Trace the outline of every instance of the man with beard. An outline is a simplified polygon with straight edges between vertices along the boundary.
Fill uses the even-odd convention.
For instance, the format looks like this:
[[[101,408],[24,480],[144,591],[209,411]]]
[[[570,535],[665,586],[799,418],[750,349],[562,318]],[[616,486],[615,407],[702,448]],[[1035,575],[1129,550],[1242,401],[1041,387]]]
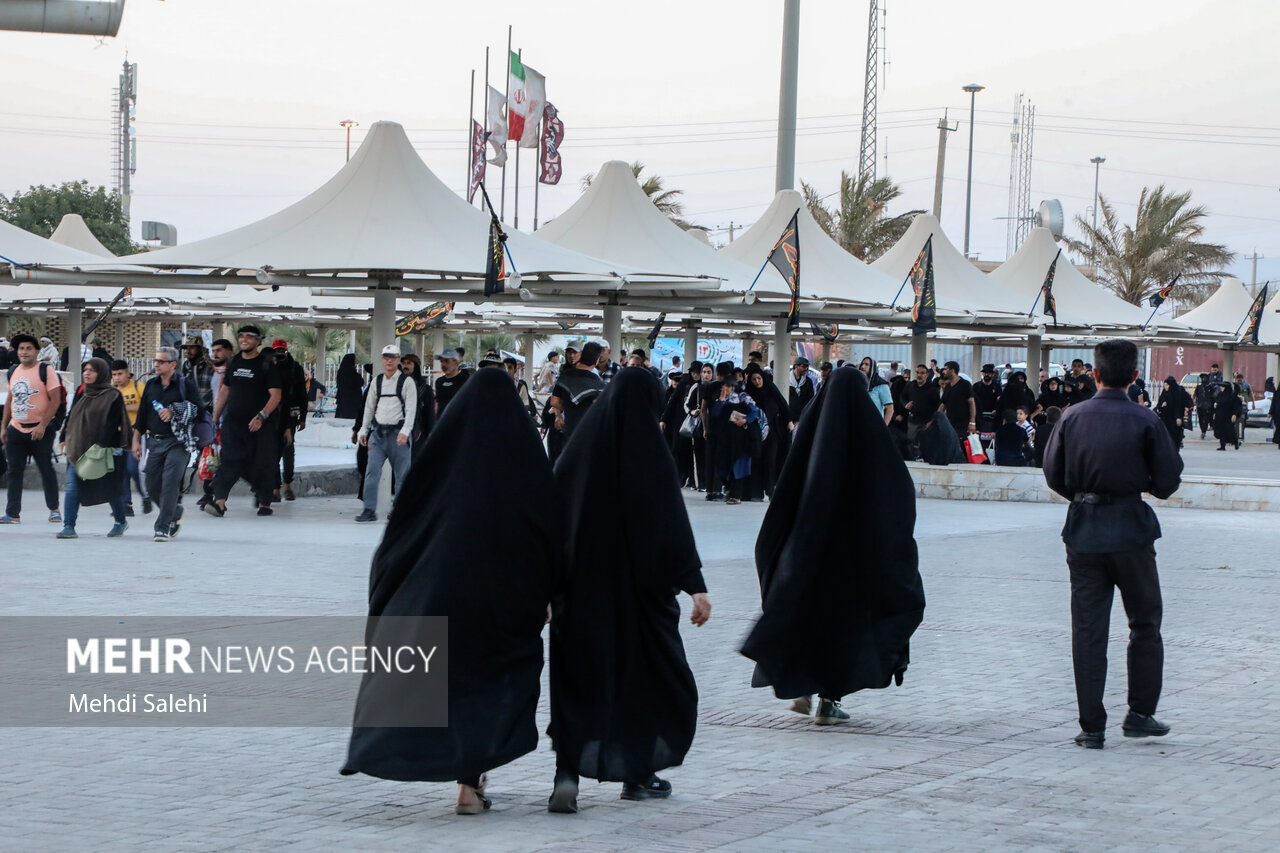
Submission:
[[[913,458],[918,458],[920,435],[931,423],[941,404],[941,399],[938,386],[930,380],[927,366],[920,364],[915,367],[914,380],[906,385],[903,390],[904,407],[907,414],[907,432]]]
[[[292,485],[295,468],[295,445],[296,433],[306,428],[307,392],[307,379],[302,366],[291,357],[286,339],[276,339],[272,345],[276,360],[276,366],[282,386],[282,393],[279,446],[283,473],[276,467],[276,478],[282,482],[284,500],[291,501],[296,500]],[[275,488],[272,500],[279,501],[281,497],[281,488]]]
[[[960,441],[964,443],[966,436],[977,432],[976,405],[971,384],[960,376],[959,363],[954,361],[947,361],[942,368],[942,381],[940,385],[940,397],[942,410]]]
[[[471,374],[460,369],[462,352],[456,349],[447,349],[437,356],[443,374],[435,380],[436,419],[441,416],[449,403],[469,378]]]
[[[697,690],[679,635],[677,593],[682,590],[692,597],[691,623],[704,625],[711,613],[700,562],[672,459],[657,428],[661,393],[658,382],[644,369],[623,369],[583,419],[554,469],[566,515],[566,573],[552,598],[551,643],[551,729],[558,770],[547,810],[564,813],[577,812],[578,776],[623,783],[622,799],[639,800],[669,798],[672,785],[655,774],[662,769],[680,765],[692,742],[696,724]],[[629,510],[619,515],[610,496],[626,494]]]
[[[808,359],[800,355],[793,363],[789,379],[788,400],[792,422],[798,423],[803,412],[815,397],[820,383],[817,376],[810,371]]]
[[[1107,670],[1107,649],[1114,589],[1119,587],[1130,627],[1128,652],[1129,710],[1122,727],[1125,737],[1165,736],[1171,728],[1154,718],[1162,684],[1163,648],[1161,633],[1162,601],[1153,544],[1162,534],[1155,513],[1141,496],[1144,491],[1164,500],[1178,489],[1183,463],[1154,411],[1130,403],[1125,391],[1137,374],[1137,347],[1128,340],[1108,340],[1096,347],[1094,374],[1101,388],[1091,400],[1072,405],[1052,432],[1044,455],[1044,475],[1049,488],[1071,501],[1062,533],[1071,583],[1072,651],[1081,731],[1074,743],[1087,749],[1103,749],[1107,716],[1103,700]]]
[[[837,369],[794,434],[789,459],[776,486],[756,542],[755,557],[761,587],[762,613],[740,650],[757,664],[751,686],[771,686],[779,699],[796,699],[791,709],[808,715],[813,693],[820,697],[814,722],[830,726],[850,719],[839,703],[849,693],[901,684],[909,662],[909,640],[922,619],[925,603],[914,536],[915,492],[912,478],[869,395],[865,377],[856,368]],[[856,519],[858,547],[850,549],[850,525]],[[927,368],[920,364],[917,374],[927,386]]]
[[[1097,391],[1097,386],[1095,380],[1088,372],[1083,361],[1078,358],[1072,361],[1070,381],[1073,390],[1070,402],[1073,405],[1092,398]]]
[[[994,431],[999,398],[1002,390],[1000,383],[996,379],[995,364],[989,363],[982,365],[980,381],[972,386],[975,406],[978,416],[979,428],[984,432]]]
[[[228,339],[219,339],[212,342],[210,350],[210,357],[213,367],[213,372],[210,382],[212,398],[215,402],[215,406],[210,408],[210,413],[216,409],[216,402],[224,382],[227,364],[234,353],[234,347]],[[202,509],[209,503],[213,501],[213,477],[201,479],[203,494],[197,503],[198,508]],[[215,418],[215,429],[219,426]]]
[[[607,358],[604,346],[593,341],[584,345],[577,363],[562,369],[549,402],[554,418],[554,429],[561,434],[561,440],[553,444],[549,443],[552,464],[556,462],[563,448],[588,410],[605,389],[605,384],[595,366]]]
[[[433,460],[430,466],[414,466],[400,484],[399,507],[391,516],[371,566],[367,646],[390,646],[422,617],[448,617],[448,726],[416,724],[402,677],[383,669],[364,674],[360,687],[344,775],[360,773],[394,781],[458,781],[457,814],[477,815],[491,807],[485,792],[485,773],[535,750],[538,737],[536,718],[544,653],[542,638],[553,583],[562,573],[564,532],[557,502],[547,499],[556,487],[536,431],[504,370],[478,370],[457,393],[427,439],[425,453]],[[500,483],[504,500],[500,536],[477,527],[476,507],[486,507],[494,484]]]
[[[261,350],[262,334],[257,326],[245,325],[236,333],[240,351],[228,364],[215,409],[214,420],[221,424],[221,447],[219,468],[213,482],[214,499],[203,507],[208,514],[219,518],[225,515],[227,498],[234,483],[243,476],[253,490],[259,517],[274,514],[270,507],[277,460],[278,429],[277,410],[282,400],[282,385],[275,363]]]
[[[184,344],[184,358],[181,368],[181,376],[196,387],[200,396],[202,403],[208,411],[212,411],[215,399],[212,384],[214,369],[213,363],[205,351],[202,339],[199,335],[189,335]]]

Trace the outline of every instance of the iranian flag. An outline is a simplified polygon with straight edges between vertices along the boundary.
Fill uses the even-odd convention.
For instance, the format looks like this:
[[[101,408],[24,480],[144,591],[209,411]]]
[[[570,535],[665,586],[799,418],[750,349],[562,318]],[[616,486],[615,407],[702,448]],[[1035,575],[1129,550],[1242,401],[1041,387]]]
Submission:
[[[523,65],[518,54],[511,51],[508,91],[508,115],[510,139],[516,140],[519,147],[536,148],[539,143],[539,124],[546,104],[545,77],[530,67]]]

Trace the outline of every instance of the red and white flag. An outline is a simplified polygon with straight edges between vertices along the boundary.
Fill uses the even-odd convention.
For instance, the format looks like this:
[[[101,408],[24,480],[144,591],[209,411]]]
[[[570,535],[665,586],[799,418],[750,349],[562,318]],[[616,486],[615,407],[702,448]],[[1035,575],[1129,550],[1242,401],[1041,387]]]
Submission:
[[[507,111],[511,139],[517,141],[518,147],[537,148],[539,143],[539,125],[546,102],[545,76],[530,67],[523,65],[518,54],[511,51]]]

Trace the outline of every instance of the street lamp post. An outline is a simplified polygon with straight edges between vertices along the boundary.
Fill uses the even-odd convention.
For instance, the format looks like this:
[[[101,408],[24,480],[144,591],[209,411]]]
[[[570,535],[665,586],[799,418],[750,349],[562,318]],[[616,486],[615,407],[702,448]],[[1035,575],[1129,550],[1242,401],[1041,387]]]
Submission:
[[[1095,187],[1093,201],[1092,224],[1092,228],[1096,235],[1096,231],[1099,202],[1099,187],[1100,165],[1105,162],[1105,158],[1100,156],[1096,156],[1089,161],[1095,165]],[[1092,260],[1096,267],[1097,262],[1096,249],[1096,236],[1091,236]]]
[[[971,205],[972,169],[974,145],[974,120],[976,93],[982,91],[985,87],[978,84],[969,84],[962,87],[964,91],[970,94],[971,98],[970,125],[970,132],[966,189],[965,223],[964,234],[964,257],[969,258]]]
[[[356,120],[349,120],[340,121],[339,126],[346,129],[346,160],[349,161],[350,157],[350,147],[351,129],[359,124]]]

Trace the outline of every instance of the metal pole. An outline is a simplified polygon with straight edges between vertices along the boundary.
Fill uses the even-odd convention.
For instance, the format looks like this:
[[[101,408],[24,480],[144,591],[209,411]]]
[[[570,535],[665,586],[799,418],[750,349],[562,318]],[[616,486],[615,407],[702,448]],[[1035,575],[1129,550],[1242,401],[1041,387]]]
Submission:
[[[520,154],[521,149],[520,140],[515,140],[515,166],[513,186],[513,228],[518,229],[519,197],[519,176]],[[508,127],[510,130],[510,103],[508,103]],[[516,54],[522,58],[522,49]]]
[[[928,355],[928,334],[911,335],[910,358],[911,364],[907,366],[912,373],[917,365],[925,364],[927,367]]]
[[[468,169],[464,185],[468,193],[470,192],[475,163],[474,158],[473,134],[474,118],[474,94],[475,70],[472,68],[470,82],[469,111],[467,130]]]
[[[317,382],[325,383],[325,366],[327,359],[327,328],[323,325],[316,325],[315,330],[316,334],[313,359],[314,365],[313,377]]]
[[[528,332],[522,336],[522,343],[524,362],[524,379],[529,388],[531,394],[533,389],[535,381],[535,367],[534,360],[535,336],[533,332]]]
[[[940,120],[937,126],[939,131],[938,151],[935,181],[933,211],[933,216],[940,220],[942,207],[943,190],[947,136],[953,129],[949,124],[945,112],[944,119]]]
[[[603,307],[603,326],[602,331],[605,342],[612,350],[613,360],[624,364],[625,359],[621,359],[622,351],[621,318],[621,306],[617,304],[608,304]]]
[[[686,372],[693,361],[697,360],[697,349],[698,329],[696,320],[685,320],[683,356],[683,365]]]
[[[969,258],[970,236],[971,202],[972,174],[974,143],[974,122],[976,93],[983,90],[983,86],[976,84],[968,84],[962,88],[971,95],[970,131],[966,190],[965,225],[964,232],[963,251],[964,257]]]
[[[795,188],[795,143],[797,115],[799,28],[800,0],[785,0],[784,13],[780,92],[775,191]]]
[[[68,312],[68,320],[67,343],[68,355],[67,366],[73,376],[78,378],[80,371],[84,299],[71,299],[66,301]]]
[[[490,87],[489,78],[489,53],[490,49],[486,45],[485,52],[485,80],[482,99],[484,104],[483,113],[484,117],[483,126],[483,130],[487,132],[491,130],[489,123],[488,111],[489,107],[489,91]],[[484,209],[484,200],[482,196],[477,203]],[[487,144],[483,154],[487,156]]]
[[[1100,156],[1096,156],[1089,161],[1095,164],[1095,187],[1093,201],[1092,229],[1096,232],[1099,203],[1099,189],[1100,167],[1101,163],[1105,162],[1105,158]],[[1091,238],[1091,260],[1094,264],[1096,269],[1097,262],[1096,243],[1096,238]]]
[[[509,59],[511,51],[512,33],[512,25],[508,26],[508,34],[507,53],[504,57],[504,64],[507,69],[505,77],[507,82],[505,87],[507,108],[507,137],[509,142],[510,134],[510,63]],[[505,222],[505,195],[506,187],[505,160],[502,167],[502,179],[499,217],[501,221]],[[506,142],[503,147],[505,152]]]
[[[971,343],[971,370],[970,377],[973,382],[979,381],[981,369],[983,362],[983,351],[984,345],[982,340],[978,340]]]
[[[1037,334],[1030,334],[1027,339],[1026,370],[1028,381],[1028,387],[1038,391],[1038,383],[1032,373],[1037,370],[1041,360],[1041,336]]]
[[[791,335],[787,328],[788,322],[786,317],[775,319],[772,345],[774,366],[773,378],[776,385],[786,399],[788,398],[789,386],[789,375],[792,351]]]

